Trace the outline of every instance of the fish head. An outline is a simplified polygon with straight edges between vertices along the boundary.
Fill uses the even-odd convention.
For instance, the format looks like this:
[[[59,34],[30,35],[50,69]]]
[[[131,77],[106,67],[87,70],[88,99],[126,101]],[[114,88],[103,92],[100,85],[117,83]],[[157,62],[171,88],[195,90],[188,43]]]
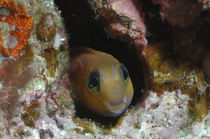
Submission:
[[[131,102],[133,96],[133,92],[134,92],[132,83],[127,70],[124,65],[120,63],[117,59],[110,55],[105,53],[99,52],[98,52],[94,55],[92,55],[87,58],[86,59],[86,71],[84,71],[85,75],[84,74],[85,79],[82,84],[84,85],[80,96],[84,105],[93,111],[99,114],[99,115],[106,116],[114,117],[118,116],[124,112]]]

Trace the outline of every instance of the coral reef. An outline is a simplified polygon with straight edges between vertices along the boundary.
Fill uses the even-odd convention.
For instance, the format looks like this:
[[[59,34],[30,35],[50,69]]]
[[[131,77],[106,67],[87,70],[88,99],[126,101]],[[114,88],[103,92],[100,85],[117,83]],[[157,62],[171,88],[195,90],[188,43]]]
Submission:
[[[134,90],[139,89],[134,95],[134,100],[138,102],[133,104],[119,117],[111,118],[98,116],[91,112],[76,105],[72,99],[69,78],[67,72],[70,60],[68,49],[68,42],[66,32],[60,12],[55,5],[53,0],[1,0],[0,3],[0,138],[53,138],[57,139],[76,138],[130,138],[134,139],[139,138],[210,138],[210,116],[209,112],[210,100],[210,60],[209,35],[210,29],[209,0],[203,0],[192,1],[186,0],[88,0],[87,7],[95,12],[94,22],[102,21],[108,35],[119,41],[125,41],[128,54],[132,50],[138,60],[133,67],[138,70],[137,66],[142,65],[143,69],[144,79],[138,79],[134,84]],[[78,16],[81,21],[83,17],[75,12],[67,15],[73,19],[69,21],[78,24],[76,30],[88,28],[88,26],[82,27],[81,24],[74,21],[74,16]],[[104,44],[109,51],[117,47],[108,46],[106,42],[99,39],[99,42]],[[139,80],[143,80],[145,84],[145,88],[138,88],[141,84]],[[134,63],[122,54],[122,58],[133,64]],[[83,41],[79,36],[73,36],[72,38],[79,37],[79,42]],[[115,53],[122,53],[120,44],[120,49]],[[97,27],[95,26],[89,30],[93,31]],[[137,97],[139,92],[141,92],[141,97]],[[90,44],[96,40],[91,41],[87,39]],[[85,12],[84,19],[88,18]],[[97,38],[100,35],[97,31]],[[138,73],[133,73],[134,77]],[[74,7],[82,11],[78,7]]]
[[[53,1],[45,0],[47,1],[37,0],[28,1],[22,0],[2,0],[0,3],[0,27],[1,31],[0,36],[1,39],[0,44],[0,78],[0,97],[1,101],[0,112],[1,110],[0,134],[1,138],[17,138],[29,136],[33,138],[34,134],[29,132],[33,130],[32,128],[36,128],[36,123],[41,117],[41,111],[46,111],[44,107],[45,101],[52,104],[53,106],[57,104],[54,97],[57,90],[53,90],[53,86],[59,86],[60,82],[64,76],[69,61],[67,48],[68,48],[64,27],[59,12],[55,9]],[[48,132],[42,130],[34,133],[40,133],[40,136]],[[60,87],[60,93],[65,88]]]

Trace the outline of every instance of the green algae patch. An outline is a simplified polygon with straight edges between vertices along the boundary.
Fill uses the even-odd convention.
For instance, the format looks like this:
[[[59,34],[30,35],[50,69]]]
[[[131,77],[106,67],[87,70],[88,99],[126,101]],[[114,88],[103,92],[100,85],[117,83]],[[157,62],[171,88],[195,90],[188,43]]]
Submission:
[[[25,114],[24,112],[21,116],[21,117],[24,122],[24,124],[30,127],[33,127],[34,129],[35,125],[34,121],[39,119],[40,115],[40,111],[39,109],[41,105],[39,101],[37,100],[32,101],[32,104],[28,107],[24,107]]]
[[[53,48],[48,48],[47,50],[46,48],[41,56],[44,58],[45,58],[46,62],[46,67],[48,71],[48,72],[47,76],[52,77],[52,78],[56,76],[56,70],[58,66],[58,61],[57,63],[56,57],[58,53],[57,50],[56,50]]]
[[[182,93],[190,97],[189,106],[189,114],[191,121],[199,120],[200,121],[208,114],[207,101],[206,103],[207,97],[206,93],[207,93],[206,87],[207,89],[207,83],[206,83],[203,71],[199,66],[193,65],[186,61],[182,61],[178,58],[168,55],[168,46],[162,43],[159,43],[145,48],[145,65],[148,70],[144,72],[147,74],[145,77],[150,77],[145,79],[148,90],[149,89],[157,93],[158,96],[162,95],[165,91],[168,91],[181,90]]]

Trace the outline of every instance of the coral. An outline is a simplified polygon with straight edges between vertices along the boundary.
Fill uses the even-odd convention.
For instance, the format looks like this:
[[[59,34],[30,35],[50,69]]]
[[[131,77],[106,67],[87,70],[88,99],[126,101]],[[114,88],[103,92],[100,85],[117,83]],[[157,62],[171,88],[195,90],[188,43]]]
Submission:
[[[26,8],[22,5],[16,4],[14,0],[2,0],[0,3],[0,4],[5,12],[6,15],[0,15],[1,32],[0,39],[0,51],[3,55],[10,56],[17,58],[20,54],[21,50],[26,46],[28,38],[29,38],[31,29],[32,29],[33,23],[33,17],[28,15],[26,11]],[[9,43],[8,41],[9,39]]]

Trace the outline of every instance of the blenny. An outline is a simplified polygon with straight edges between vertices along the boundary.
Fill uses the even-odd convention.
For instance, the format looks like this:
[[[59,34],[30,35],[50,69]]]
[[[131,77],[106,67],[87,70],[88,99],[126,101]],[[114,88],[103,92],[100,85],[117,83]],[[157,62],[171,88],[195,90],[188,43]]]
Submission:
[[[127,70],[124,65],[111,55],[103,52],[97,51],[89,48],[85,48],[79,47],[81,48],[76,48],[70,49],[70,68],[69,73],[70,83],[74,100],[82,104],[90,110],[102,116],[115,117],[119,116],[124,112],[131,102],[134,92],[132,83]]]

